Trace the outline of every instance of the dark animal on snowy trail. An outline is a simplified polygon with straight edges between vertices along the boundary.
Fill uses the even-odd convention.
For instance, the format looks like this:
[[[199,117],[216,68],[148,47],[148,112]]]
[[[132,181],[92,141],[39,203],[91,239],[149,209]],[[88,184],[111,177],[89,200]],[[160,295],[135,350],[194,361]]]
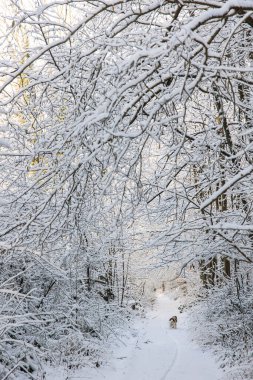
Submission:
[[[170,327],[176,329],[177,325],[177,316],[173,316],[169,319],[170,325]]]

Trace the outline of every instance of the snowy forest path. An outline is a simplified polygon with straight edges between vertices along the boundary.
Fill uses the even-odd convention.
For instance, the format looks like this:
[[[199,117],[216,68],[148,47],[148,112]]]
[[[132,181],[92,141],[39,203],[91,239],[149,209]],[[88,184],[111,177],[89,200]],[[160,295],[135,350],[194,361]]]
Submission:
[[[180,314],[178,310],[179,301],[175,300],[163,293],[158,293],[156,301],[153,308],[147,314],[146,318],[141,319],[136,322],[135,331],[132,337],[125,341],[126,345],[121,345],[113,353],[108,366],[104,366],[94,369],[89,369],[85,368],[76,372],[72,377],[69,373],[67,377],[53,375],[46,378],[48,380],[57,380],[64,379],[72,380],[77,379],[106,380],[212,380],[218,380],[222,378],[222,373],[219,369],[212,356],[207,352],[203,352],[196,344],[192,342],[189,336],[187,326],[187,313]],[[169,324],[169,318],[174,315],[178,315],[178,325],[177,329],[170,329]]]

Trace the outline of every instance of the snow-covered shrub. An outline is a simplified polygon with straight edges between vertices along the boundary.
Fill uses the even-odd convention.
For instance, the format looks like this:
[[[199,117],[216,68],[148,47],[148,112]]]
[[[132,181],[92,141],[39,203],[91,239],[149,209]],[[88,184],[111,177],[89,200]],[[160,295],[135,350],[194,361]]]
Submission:
[[[83,274],[83,266],[79,267],[81,273],[75,272],[75,276],[67,267],[57,267],[49,263],[45,258],[25,253],[15,253],[3,255],[0,262],[1,272],[1,283],[5,285],[0,291],[0,302],[1,306],[0,317],[0,378],[22,375],[25,379],[32,378],[39,375],[43,376],[43,368],[46,363],[50,365],[63,365],[71,369],[77,368],[81,365],[98,365],[102,361],[105,343],[112,336],[118,335],[128,321],[129,311],[121,307],[117,298],[106,300],[100,294],[106,292],[108,284],[103,284],[98,279],[95,270],[88,286]]]
[[[229,379],[253,379],[253,373],[252,363],[253,359],[253,309],[252,286],[252,279],[241,274],[240,283],[234,279],[229,279],[217,286],[206,289],[201,288],[198,292],[197,298],[192,298],[190,313],[193,324],[194,334],[203,345],[213,349],[219,359],[220,364],[227,374]]]

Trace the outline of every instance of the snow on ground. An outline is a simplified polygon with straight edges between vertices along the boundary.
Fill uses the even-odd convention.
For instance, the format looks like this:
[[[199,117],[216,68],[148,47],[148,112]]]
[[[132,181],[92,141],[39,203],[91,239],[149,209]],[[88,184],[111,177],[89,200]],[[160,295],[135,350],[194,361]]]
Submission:
[[[177,300],[173,300],[163,293],[159,293],[153,309],[147,313],[147,317],[137,321],[135,327],[135,332],[122,344],[113,352],[109,356],[109,362],[106,366],[102,366],[98,368],[86,368],[77,371],[73,374],[64,372],[64,370],[56,369],[47,374],[46,380],[80,380],[84,379],[99,380],[221,380],[222,374],[210,353],[207,352],[203,353],[199,347],[192,341],[188,334],[187,323],[187,313],[179,314],[178,309],[179,304]],[[169,328],[168,320],[173,315],[178,315],[178,328],[175,330]]]

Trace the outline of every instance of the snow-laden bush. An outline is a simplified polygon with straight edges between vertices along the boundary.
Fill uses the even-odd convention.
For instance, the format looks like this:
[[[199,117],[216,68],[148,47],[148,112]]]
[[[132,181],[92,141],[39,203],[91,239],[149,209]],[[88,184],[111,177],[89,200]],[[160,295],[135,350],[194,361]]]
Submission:
[[[52,266],[44,257],[22,253],[15,253],[2,256],[0,264],[1,268],[1,280],[2,288],[0,294],[1,311],[0,316],[0,378],[11,380],[16,378],[17,374],[25,379],[36,378],[43,375],[43,368],[46,363],[50,365],[63,365],[70,369],[74,369],[80,366],[87,366],[99,365],[103,359],[103,352],[110,337],[120,335],[129,318],[129,312],[127,308],[121,307],[116,295],[108,299],[108,284],[98,279],[98,275],[95,270],[88,286],[84,274],[84,268],[80,264],[78,270],[74,273],[67,268]]]
[[[221,366],[225,371],[228,377],[236,380],[253,378],[253,370],[252,366],[253,358],[253,311],[252,282],[248,276],[241,275],[240,282],[233,279],[227,280],[219,285],[208,289],[203,289],[199,290],[197,299],[193,300],[191,304],[190,313],[193,324],[194,334],[203,345],[213,349],[219,360]]]

